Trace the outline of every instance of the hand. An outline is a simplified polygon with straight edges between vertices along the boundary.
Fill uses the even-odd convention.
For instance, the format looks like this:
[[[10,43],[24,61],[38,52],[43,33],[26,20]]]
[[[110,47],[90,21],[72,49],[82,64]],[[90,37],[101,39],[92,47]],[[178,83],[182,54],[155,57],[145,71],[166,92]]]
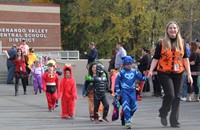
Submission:
[[[2,50],[3,53],[7,53],[7,50]]]
[[[117,96],[117,98],[119,101],[121,97],[119,96]]]
[[[85,55],[87,55],[87,52],[84,52]]]
[[[192,75],[188,75],[188,82],[190,85],[191,87],[193,83],[193,80],[191,76]]]
[[[113,91],[112,96],[116,96],[116,92],[115,94]]]
[[[147,76],[148,78],[152,78],[153,72],[151,71],[149,71]]]

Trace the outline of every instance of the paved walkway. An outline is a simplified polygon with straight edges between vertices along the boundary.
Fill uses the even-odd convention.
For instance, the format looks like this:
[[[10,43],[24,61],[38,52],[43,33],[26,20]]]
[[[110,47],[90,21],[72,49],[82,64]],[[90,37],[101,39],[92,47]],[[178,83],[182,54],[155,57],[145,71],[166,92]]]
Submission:
[[[81,96],[81,86],[78,86],[79,99],[77,103],[75,120],[63,120],[59,117],[61,112],[60,107],[53,112],[48,112],[46,99],[44,93],[36,95],[33,94],[33,87],[28,85],[28,95],[23,95],[23,90],[21,85],[19,90],[20,94],[17,98],[14,95],[14,85],[0,84],[0,130],[112,130],[110,129],[117,130],[122,130],[126,128],[120,125],[120,120],[115,121],[115,122],[95,124],[91,123],[89,119],[88,114],[87,100]],[[178,128],[164,127],[160,124],[160,120],[158,116],[158,110],[161,104],[162,99],[153,97],[150,96],[149,92],[143,99],[143,101],[139,102],[139,109],[136,111],[134,121],[132,125],[132,129],[137,130],[172,130]],[[180,130],[200,130],[200,102],[181,102],[180,109],[180,120],[181,126]],[[113,108],[110,104],[109,119],[111,119],[112,110]],[[109,102],[111,104],[112,98],[109,94],[108,96]]]

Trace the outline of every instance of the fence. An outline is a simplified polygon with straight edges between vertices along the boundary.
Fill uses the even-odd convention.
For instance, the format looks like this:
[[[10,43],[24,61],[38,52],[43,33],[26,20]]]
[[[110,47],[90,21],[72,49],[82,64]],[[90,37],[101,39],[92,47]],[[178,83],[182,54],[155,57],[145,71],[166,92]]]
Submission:
[[[47,52],[34,52],[40,56],[44,56],[51,57],[53,59],[79,59],[79,51],[51,51]]]

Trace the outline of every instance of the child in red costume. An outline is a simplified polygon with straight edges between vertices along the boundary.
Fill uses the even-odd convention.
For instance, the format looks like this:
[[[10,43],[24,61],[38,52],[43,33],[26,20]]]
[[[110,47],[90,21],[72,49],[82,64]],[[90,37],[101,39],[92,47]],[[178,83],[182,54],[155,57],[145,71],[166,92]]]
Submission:
[[[49,63],[48,66],[48,71],[43,74],[42,78],[43,88],[44,92],[46,92],[46,96],[48,104],[48,108],[51,113],[54,109],[54,105],[55,107],[56,100],[58,96],[57,97],[57,92],[55,91],[59,90],[58,86],[59,88],[58,75],[56,73],[55,71],[54,73],[54,65],[51,63]]]
[[[62,113],[61,117],[64,119],[73,118],[75,114],[75,100],[79,99],[78,98],[77,92],[75,79],[73,78],[72,67],[73,66],[69,65],[66,64],[63,68],[63,75],[64,75],[60,82],[60,93],[61,99]]]

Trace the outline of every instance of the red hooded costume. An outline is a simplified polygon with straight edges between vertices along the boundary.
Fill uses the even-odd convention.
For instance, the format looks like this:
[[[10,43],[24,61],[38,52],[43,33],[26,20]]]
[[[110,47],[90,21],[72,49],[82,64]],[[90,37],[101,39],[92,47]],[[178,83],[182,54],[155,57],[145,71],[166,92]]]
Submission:
[[[75,100],[79,98],[78,97],[77,92],[75,79],[73,78],[72,67],[73,66],[69,65],[66,64],[63,68],[63,73],[64,77],[61,79],[60,84],[60,88],[59,86],[60,90],[61,101],[62,111],[62,116],[61,114],[62,118],[64,118],[73,117],[75,113]],[[70,77],[67,77],[66,74],[66,69],[69,70],[70,74]]]

